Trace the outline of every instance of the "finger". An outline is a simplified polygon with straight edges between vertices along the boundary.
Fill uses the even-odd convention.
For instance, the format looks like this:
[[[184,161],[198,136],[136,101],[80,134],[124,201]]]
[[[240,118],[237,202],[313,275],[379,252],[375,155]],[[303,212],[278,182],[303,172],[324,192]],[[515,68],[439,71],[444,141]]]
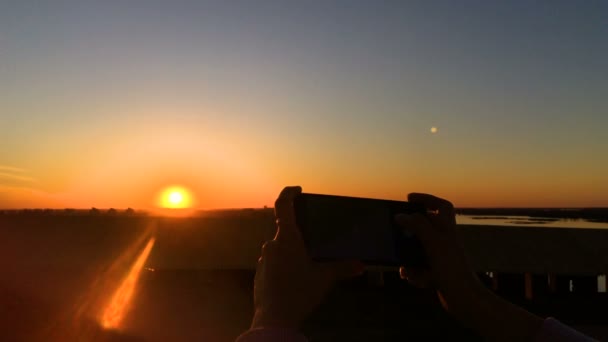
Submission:
[[[426,270],[422,269],[400,267],[399,272],[400,278],[406,280],[413,286],[419,288],[428,288],[432,287],[432,281],[430,273]]]
[[[257,279],[265,272],[267,259],[262,254],[258,259],[256,266],[256,272],[254,278],[254,282],[257,283]]]
[[[259,263],[270,270],[284,270],[286,266],[294,266],[299,265],[302,258],[294,254],[298,249],[275,240],[270,240],[265,243],[262,249],[261,259]],[[300,256],[302,252],[298,252]]]
[[[360,275],[364,272],[364,266],[361,262],[357,261],[336,261],[332,262],[325,262],[317,264],[321,269],[324,274],[333,280],[338,280],[345,279],[353,277]]]
[[[399,270],[399,274],[401,279],[406,280],[407,280],[407,272],[405,268],[406,267],[400,267]]]
[[[303,244],[299,230],[296,224],[295,215],[293,204],[294,199],[301,193],[301,188],[299,187],[286,187],[281,193],[275,203],[275,214],[277,218],[277,232],[275,238],[277,240],[289,241],[290,243]]]
[[[408,196],[408,201],[411,202],[423,204],[428,210],[436,210],[443,214],[450,215],[454,213],[454,207],[452,203],[446,200],[429,194],[419,193],[409,193]]]
[[[276,254],[276,251],[278,247],[277,243],[278,242],[274,240],[270,240],[265,242],[262,246],[261,253],[261,257],[268,257],[268,256]]]
[[[427,217],[421,214],[399,214],[395,216],[395,221],[405,230],[410,233],[412,233],[419,238],[424,246],[427,246],[427,244],[431,244],[437,237],[437,233],[435,226],[431,223]]]
[[[276,253],[270,250],[275,249],[277,247],[273,245],[277,242],[273,240],[270,240],[265,242],[264,243],[261,248],[260,255],[257,261],[258,265],[258,266],[267,260],[268,258],[271,254],[275,254]]]
[[[301,186],[288,186],[283,189],[275,202],[275,216],[278,218],[288,218],[293,212],[293,202],[296,197],[301,194]]]
[[[281,243],[282,247],[286,248],[289,255],[308,258],[307,250],[306,249],[306,245],[296,224],[294,223],[284,223],[280,220],[277,220],[277,232],[274,238],[275,241]]]
[[[454,207],[452,203],[446,200],[432,195],[419,193],[410,193],[408,196],[408,201],[413,203],[417,203],[421,204],[428,210],[436,213],[429,213],[428,216],[431,221],[437,221],[440,223],[455,224],[455,212]],[[443,224],[438,226],[442,228]]]

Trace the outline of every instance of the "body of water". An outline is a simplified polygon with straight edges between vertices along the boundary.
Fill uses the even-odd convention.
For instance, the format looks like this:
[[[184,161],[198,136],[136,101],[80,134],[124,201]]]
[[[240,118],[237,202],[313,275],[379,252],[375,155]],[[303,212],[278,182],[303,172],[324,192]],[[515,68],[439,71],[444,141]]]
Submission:
[[[541,217],[519,216],[508,216],[498,215],[494,216],[490,215],[461,215],[457,215],[457,223],[465,225],[484,225],[507,226],[524,226],[537,227],[560,228],[577,228],[600,229],[608,229],[608,222],[597,222],[581,219],[546,218]]]

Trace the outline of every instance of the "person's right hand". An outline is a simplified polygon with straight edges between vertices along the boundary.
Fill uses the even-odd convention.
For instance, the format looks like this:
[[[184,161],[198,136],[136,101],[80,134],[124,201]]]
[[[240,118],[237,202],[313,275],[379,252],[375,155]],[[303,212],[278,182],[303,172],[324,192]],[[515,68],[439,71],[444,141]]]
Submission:
[[[486,340],[497,341],[532,341],[538,333],[543,322],[541,318],[496,296],[484,287],[469,264],[465,252],[455,228],[456,224],[454,208],[449,201],[426,194],[411,193],[408,197],[409,202],[423,204],[430,212],[426,214],[398,215],[395,220],[405,229],[415,234],[421,242],[426,252],[429,269],[400,268],[400,275],[415,286],[435,288],[445,310],[462,323],[475,331]]]
[[[456,305],[465,300],[469,300],[479,292],[483,291],[483,287],[469,264],[463,247],[455,229],[456,225],[454,207],[449,201],[428,194],[412,193],[407,196],[409,202],[422,204],[429,212],[425,215],[421,214],[406,215],[402,214],[396,217],[397,222],[406,230],[417,236],[424,247],[427,256],[429,267],[422,269],[400,267],[400,273],[401,277],[408,280],[413,286],[436,289],[443,305],[448,311],[452,311]]]

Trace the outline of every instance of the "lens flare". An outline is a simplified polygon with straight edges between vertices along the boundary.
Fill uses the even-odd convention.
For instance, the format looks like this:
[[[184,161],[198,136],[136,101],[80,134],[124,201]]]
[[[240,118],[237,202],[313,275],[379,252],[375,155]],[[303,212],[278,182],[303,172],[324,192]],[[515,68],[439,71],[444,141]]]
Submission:
[[[127,311],[142,269],[155,243],[155,238],[150,238],[147,244],[134,263],[127,276],[120,285],[112,297],[102,316],[101,323],[102,326],[107,329],[116,329],[120,327],[120,324],[124,317]]]

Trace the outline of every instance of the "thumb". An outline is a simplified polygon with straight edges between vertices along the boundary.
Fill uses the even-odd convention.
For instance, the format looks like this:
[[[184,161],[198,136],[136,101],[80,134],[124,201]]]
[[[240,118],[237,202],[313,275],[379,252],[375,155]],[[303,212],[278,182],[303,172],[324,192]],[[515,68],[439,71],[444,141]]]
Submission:
[[[364,266],[361,262],[357,261],[335,261],[331,262],[324,262],[319,265],[323,273],[335,280],[345,279],[357,276],[362,274],[364,270]]]
[[[417,236],[425,246],[429,242],[433,241],[437,233],[435,229],[431,223],[424,215],[420,214],[399,214],[395,216],[395,220],[405,231]]]

